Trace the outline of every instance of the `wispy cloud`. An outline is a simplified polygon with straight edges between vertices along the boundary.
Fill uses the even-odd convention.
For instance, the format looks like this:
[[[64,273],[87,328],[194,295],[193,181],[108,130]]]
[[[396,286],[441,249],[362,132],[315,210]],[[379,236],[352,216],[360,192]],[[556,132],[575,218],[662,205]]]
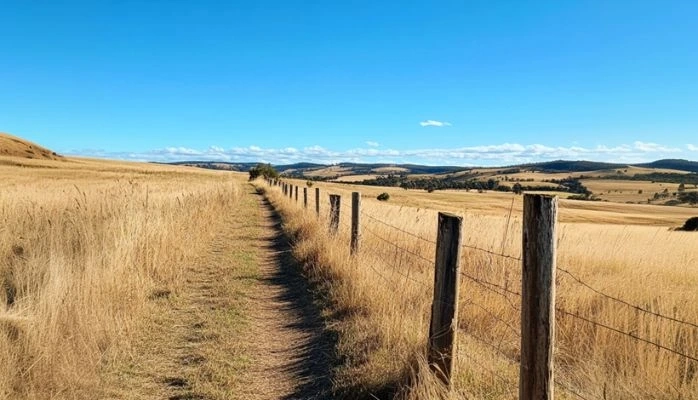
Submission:
[[[372,141],[368,141],[364,143],[370,147],[378,147],[380,146],[378,142]]]
[[[451,123],[442,121],[432,120],[428,120],[420,122],[420,125],[423,127],[431,126],[438,127],[442,127],[451,126]]]
[[[268,162],[276,164],[294,163],[303,161],[327,163],[352,162],[421,163],[431,165],[505,165],[561,159],[577,160],[581,159],[629,163],[649,161],[671,155],[675,156],[682,153],[681,149],[654,143],[636,141],[631,144],[624,144],[612,147],[601,145],[594,147],[568,146],[550,146],[539,144],[527,144],[509,143],[451,148],[398,149],[378,148],[367,143],[368,147],[345,150],[333,150],[318,146],[299,148],[290,147],[282,148],[264,148],[256,146],[225,148],[213,146],[203,150],[183,147],[171,147],[141,152],[110,152],[102,150],[89,150],[67,151],[66,154],[156,162],[205,160],[235,162]],[[688,151],[698,151],[698,146],[687,145]]]

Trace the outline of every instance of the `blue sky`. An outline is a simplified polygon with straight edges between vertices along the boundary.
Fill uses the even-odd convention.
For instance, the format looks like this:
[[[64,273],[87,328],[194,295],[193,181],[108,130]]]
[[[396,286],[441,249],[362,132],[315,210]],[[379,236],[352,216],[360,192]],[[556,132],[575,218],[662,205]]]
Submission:
[[[316,161],[418,162],[427,164],[490,165],[561,158],[624,161],[641,161],[667,157],[698,160],[698,2],[646,1],[268,1],[0,1],[0,130],[21,136],[63,153],[148,160],[212,159],[273,162]]]

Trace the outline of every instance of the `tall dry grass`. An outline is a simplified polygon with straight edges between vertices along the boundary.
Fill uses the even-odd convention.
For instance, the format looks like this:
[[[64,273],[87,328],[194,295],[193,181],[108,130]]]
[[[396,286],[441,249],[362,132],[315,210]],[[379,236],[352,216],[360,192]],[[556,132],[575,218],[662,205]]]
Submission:
[[[338,368],[337,386],[359,397],[397,392],[399,398],[447,398],[508,399],[517,397],[520,344],[520,300],[515,293],[520,292],[521,214],[507,212],[482,214],[465,212],[462,269],[465,275],[461,282],[458,360],[452,393],[446,395],[426,372],[423,361],[433,289],[433,265],[437,210],[390,205],[365,198],[362,205],[364,211],[362,249],[358,257],[349,256],[349,203],[344,200],[339,234],[327,235],[327,191],[323,191],[321,218],[271,189],[270,196],[283,215],[286,229],[296,238],[294,250],[312,276],[328,290],[340,339],[338,352],[346,361]],[[594,288],[651,311],[687,321],[698,322],[698,308],[695,288],[698,283],[698,252],[695,234],[672,231],[666,227],[623,225],[615,224],[563,223],[559,225],[558,265]],[[558,312],[556,324],[556,391],[558,399],[578,398],[574,392],[588,398],[628,399],[698,399],[697,363],[638,340]],[[558,271],[557,303],[561,309],[693,356],[698,356],[698,328],[663,319],[619,303],[588,289],[566,273]],[[505,254],[513,258],[497,256],[491,253]]]
[[[138,324],[147,301],[155,297],[177,292],[184,268],[207,244],[218,224],[222,213],[231,211],[240,194],[239,184],[232,181],[229,175],[162,167],[81,160],[44,167],[0,167],[0,398],[88,398],[99,383],[100,370],[128,349],[130,337],[138,334]]]

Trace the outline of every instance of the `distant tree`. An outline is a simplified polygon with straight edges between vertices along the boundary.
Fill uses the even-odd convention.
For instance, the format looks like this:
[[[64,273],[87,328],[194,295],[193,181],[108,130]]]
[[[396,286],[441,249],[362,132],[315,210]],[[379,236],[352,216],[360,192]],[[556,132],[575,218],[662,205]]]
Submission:
[[[314,182],[310,180],[307,180],[306,183],[307,187],[309,187],[309,188],[313,186],[314,184]]]
[[[684,183],[680,183],[678,187],[678,192],[681,193],[679,192],[684,192],[685,190],[685,185]]]
[[[523,189],[521,184],[517,182],[517,183],[514,184],[512,188],[514,193],[518,195],[522,194],[523,193]]]
[[[698,192],[683,192],[679,194],[679,200],[683,202],[688,203],[692,205],[698,204]]]
[[[377,200],[382,201],[388,201],[390,197],[390,196],[388,193],[384,192],[377,196]]]
[[[249,180],[252,181],[260,177],[276,179],[279,175],[277,171],[269,164],[258,164],[257,166],[250,169],[249,172]]]

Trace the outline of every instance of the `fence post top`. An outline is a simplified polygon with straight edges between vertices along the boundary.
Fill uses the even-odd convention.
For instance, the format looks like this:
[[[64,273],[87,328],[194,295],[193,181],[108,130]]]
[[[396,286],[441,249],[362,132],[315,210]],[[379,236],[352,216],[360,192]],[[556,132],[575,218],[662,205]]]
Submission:
[[[533,198],[548,199],[552,200],[553,199],[557,199],[558,197],[557,195],[543,194],[536,194],[524,193],[524,198]]]
[[[438,213],[439,219],[444,218],[452,218],[457,219],[460,221],[464,220],[463,219],[463,217],[459,215],[451,213],[445,212],[440,212]]]

